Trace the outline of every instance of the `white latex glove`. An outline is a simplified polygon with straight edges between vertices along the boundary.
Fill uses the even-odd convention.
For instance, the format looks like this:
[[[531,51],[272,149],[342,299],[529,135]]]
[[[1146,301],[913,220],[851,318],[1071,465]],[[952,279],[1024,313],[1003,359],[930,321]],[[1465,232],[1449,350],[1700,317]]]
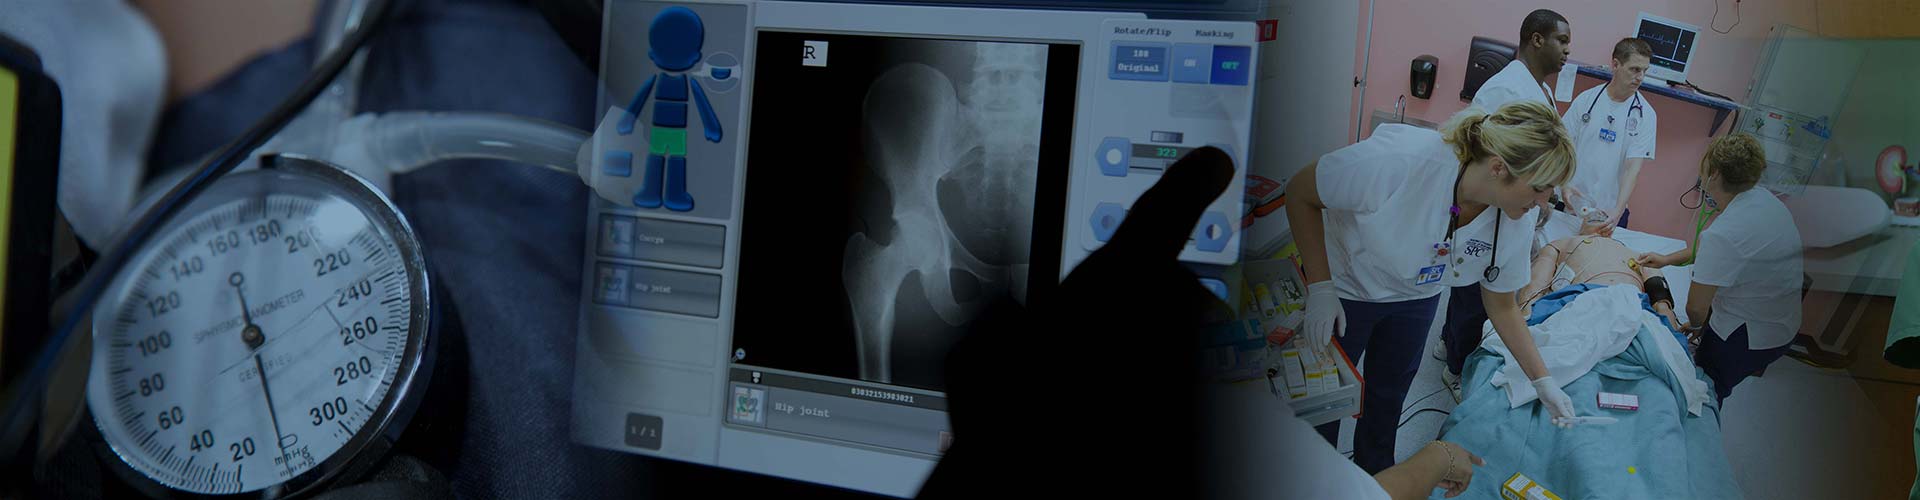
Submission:
[[[1564,428],[1574,427],[1576,415],[1571,398],[1561,389],[1559,384],[1552,376],[1548,375],[1535,379],[1531,383],[1537,394],[1540,402],[1545,406],[1552,418],[1554,425]]]
[[[77,236],[93,248],[102,249],[110,245],[136,203],[140,180],[146,177],[146,156],[167,95],[167,47],[140,7],[123,0],[0,0],[0,32],[38,52],[43,70],[59,85],[62,98],[59,165],[56,203]]]
[[[1306,319],[1303,328],[1310,348],[1325,353],[1334,336],[1343,336],[1347,322],[1344,311],[1331,280],[1308,284],[1308,295],[1306,307]]]

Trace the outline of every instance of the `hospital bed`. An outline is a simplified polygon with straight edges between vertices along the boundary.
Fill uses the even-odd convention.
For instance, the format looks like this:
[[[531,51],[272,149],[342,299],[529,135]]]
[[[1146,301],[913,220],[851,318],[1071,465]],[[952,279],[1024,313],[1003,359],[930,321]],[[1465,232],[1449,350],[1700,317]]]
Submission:
[[[1620,353],[1598,361],[1578,378],[1561,379],[1579,414],[1618,418],[1611,425],[1582,425],[1568,430],[1553,427],[1545,410],[1533,401],[1514,406],[1506,388],[1494,386],[1495,378],[1505,376],[1507,360],[1486,345],[1470,354],[1462,374],[1463,399],[1441,428],[1440,439],[1456,443],[1486,458],[1464,498],[1501,498],[1501,485],[1518,472],[1564,498],[1741,498],[1722,447],[1718,405],[1711,396],[1696,398],[1698,414],[1692,414],[1680,377],[1689,376],[1704,381],[1707,377],[1685,357],[1678,358],[1684,366],[1673,367],[1657,346],[1674,335],[1671,330],[1649,328],[1641,325]],[[1685,247],[1682,241],[1620,228],[1613,237],[1637,252],[1672,252]],[[1681,266],[1662,268],[1675,295],[1675,309],[1683,315],[1692,269]],[[1597,401],[1600,392],[1637,395],[1639,408],[1631,411],[1598,408]],[[1548,241],[1574,234],[1578,221],[1565,214],[1557,214],[1544,231]],[[1594,298],[1624,301],[1633,294],[1615,293]]]

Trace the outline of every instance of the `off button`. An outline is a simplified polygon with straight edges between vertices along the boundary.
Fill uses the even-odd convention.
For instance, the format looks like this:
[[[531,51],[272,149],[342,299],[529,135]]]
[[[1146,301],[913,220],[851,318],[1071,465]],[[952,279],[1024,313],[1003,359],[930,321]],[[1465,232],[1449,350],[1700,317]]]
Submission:
[[[1250,80],[1252,49],[1248,46],[1215,45],[1212,54],[1211,83],[1217,85],[1246,86]]]

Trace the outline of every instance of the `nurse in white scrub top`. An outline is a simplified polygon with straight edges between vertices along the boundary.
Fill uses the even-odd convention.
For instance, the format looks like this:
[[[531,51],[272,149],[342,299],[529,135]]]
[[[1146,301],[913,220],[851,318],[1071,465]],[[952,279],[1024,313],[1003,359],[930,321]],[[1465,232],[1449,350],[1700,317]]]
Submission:
[[[1484,83],[1477,91],[1473,99],[1473,107],[1490,112],[1512,102],[1536,102],[1553,109],[1553,89],[1546,83],[1550,77],[1560,72],[1568,57],[1571,41],[1570,26],[1564,17],[1552,10],[1540,9],[1530,13],[1523,21],[1514,60]],[[1440,344],[1434,351],[1436,357],[1446,363],[1443,379],[1458,397],[1458,376],[1466,358],[1480,345],[1482,326],[1489,317],[1477,291],[1469,287],[1454,289],[1444,305]],[[1528,241],[1525,245],[1532,247],[1536,242]],[[1548,206],[1544,201],[1539,205],[1544,209]]]
[[[1472,107],[1453,116],[1440,132],[1404,125],[1384,125],[1365,140],[1326,155],[1297,174],[1289,185],[1287,211],[1301,254],[1308,290],[1307,320],[1302,331],[1310,345],[1324,349],[1336,336],[1347,357],[1361,361],[1364,380],[1362,411],[1354,435],[1354,461],[1373,474],[1392,465],[1399,413],[1432,325],[1439,292],[1448,287],[1478,285],[1494,327],[1537,390],[1555,424],[1570,425],[1564,418],[1575,417],[1571,400],[1547,372],[1513,295],[1528,282],[1536,205],[1574,174],[1572,145],[1554,109],[1534,101],[1507,104],[1490,115]],[[1324,437],[1337,442],[1338,422],[1320,427]]]
[[[1491,112],[1506,104],[1519,101],[1533,101],[1552,106],[1553,91],[1547,81],[1561,70],[1570,55],[1570,26],[1564,17],[1552,10],[1540,9],[1532,12],[1524,19],[1514,60],[1482,84],[1473,97],[1472,106]]]
[[[1606,84],[1589,89],[1575,98],[1563,118],[1563,122],[1573,137],[1578,158],[1577,174],[1568,186],[1563,187],[1570,210],[1579,215],[1581,208],[1590,208],[1608,213],[1608,221],[1600,234],[1610,237],[1613,227],[1627,227],[1627,203],[1633,191],[1643,164],[1655,157],[1658,118],[1653,106],[1637,91],[1649,66],[1651,50],[1647,43],[1637,38],[1625,38],[1615,44],[1611,60],[1612,80]]]
[[[1768,190],[1755,188],[1767,164],[1761,144],[1752,136],[1742,132],[1716,138],[1710,145],[1702,164],[1703,203],[1718,212],[1693,246],[1668,255],[1644,254],[1637,259],[1642,266],[1655,268],[1692,262],[1694,271],[1687,304],[1688,324],[1682,327],[1699,340],[1695,361],[1714,382],[1718,398],[1725,399],[1737,384],[1783,356],[1801,325],[1802,243],[1794,222],[1785,205]]]

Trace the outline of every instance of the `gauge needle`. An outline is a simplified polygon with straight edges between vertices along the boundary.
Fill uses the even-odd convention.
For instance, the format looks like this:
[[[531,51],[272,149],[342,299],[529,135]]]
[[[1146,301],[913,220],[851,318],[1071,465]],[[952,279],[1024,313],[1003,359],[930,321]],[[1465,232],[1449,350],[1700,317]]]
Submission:
[[[276,443],[280,451],[281,460],[291,476],[292,472],[290,461],[287,457],[285,446],[285,441],[281,433],[269,386],[264,371],[264,365],[260,355],[257,351],[253,357],[257,368],[261,374],[260,381],[268,406],[270,416],[276,436]]]
[[[281,432],[264,365],[259,349],[265,342],[264,334],[258,326],[252,321],[243,291],[244,275],[235,271],[228,280],[234,288],[242,309],[244,324],[242,332],[242,339],[253,353],[252,355],[263,391],[276,437],[275,441],[280,451],[279,456],[291,479],[292,475],[291,464],[286,452],[284,436]]]

